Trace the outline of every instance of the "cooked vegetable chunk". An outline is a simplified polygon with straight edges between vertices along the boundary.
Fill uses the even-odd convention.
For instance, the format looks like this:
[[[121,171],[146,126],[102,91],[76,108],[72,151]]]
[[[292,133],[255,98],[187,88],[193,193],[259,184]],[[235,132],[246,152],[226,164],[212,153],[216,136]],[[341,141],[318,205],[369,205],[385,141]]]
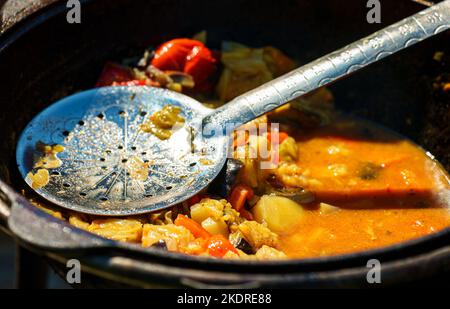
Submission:
[[[194,237],[189,230],[182,226],[177,226],[173,224],[161,225],[157,225],[145,224],[143,228],[142,237],[142,246],[149,247],[157,243],[162,239],[166,244],[168,250],[173,251],[184,251],[188,248],[190,243],[194,241]]]
[[[174,39],[163,44],[157,49],[151,64],[161,70],[172,70],[181,71],[192,76],[195,79],[196,89],[206,91],[211,87],[210,80],[217,68],[216,63],[217,61],[212,53],[202,42],[195,40],[184,38]]]
[[[34,166],[35,168],[54,169],[59,167],[62,165],[62,161],[57,157],[58,153],[64,152],[64,146],[56,144],[54,145],[47,145],[39,141],[36,146],[37,150],[41,152],[42,156],[40,156]]]
[[[285,140],[280,143],[279,148],[279,152],[280,160],[285,161],[291,161],[289,162],[296,161],[298,158],[298,152],[299,152],[297,144],[295,140],[291,137],[287,137]]]
[[[271,247],[264,245],[256,252],[255,257],[259,260],[268,260],[279,259],[283,259],[287,258],[286,254],[283,253],[283,252]]]
[[[40,169],[35,173],[29,172],[27,175],[27,179],[31,182],[31,186],[33,189],[37,189],[41,188],[45,186],[49,183],[50,178],[49,173],[47,169]]]
[[[145,162],[140,158],[134,155],[128,159],[126,165],[131,178],[137,180],[143,181],[147,180],[149,173],[149,164]]]
[[[293,69],[295,65],[291,59],[290,59],[277,49],[273,47],[259,48],[250,48],[241,44],[233,42],[224,42],[222,48],[222,55],[221,59],[224,69],[217,86],[216,90],[220,99],[225,102],[270,80]]]
[[[177,123],[184,123],[184,118],[180,114],[181,110],[178,106],[166,105],[160,110],[155,112],[145,123],[141,125],[141,130],[145,132],[150,133],[158,137],[159,139],[164,140],[170,138],[172,134],[172,130]]]
[[[80,229],[87,230],[89,229],[90,224],[87,219],[83,217],[83,215],[75,213],[74,213],[70,215],[69,219],[69,223]]]
[[[142,225],[141,221],[134,219],[109,218],[107,219],[100,219],[92,221],[92,222],[88,228],[88,231],[107,238],[120,241],[133,242],[140,242],[142,235]]]
[[[232,253],[238,254],[238,252],[234,246],[230,243],[228,239],[221,235],[217,235],[210,237],[207,242],[207,253],[211,256],[220,258],[222,257],[229,252],[234,252]]]
[[[175,221],[175,225],[183,227],[190,231],[196,238],[203,238],[207,239],[212,235],[207,231],[199,224],[195,221],[181,214],[180,213]]]
[[[241,232],[237,231],[229,235],[229,239],[232,244],[238,249],[242,251],[247,254],[253,254],[254,252],[254,250],[248,242],[246,241]]]
[[[262,224],[254,221],[245,221],[238,226],[238,229],[254,249],[255,250],[260,248],[264,245],[267,245],[271,247],[276,247],[278,244],[278,235],[274,233],[268,228]]]
[[[302,206],[287,198],[273,195],[263,195],[252,211],[256,221],[267,224],[270,230],[277,233],[287,233],[293,229],[296,225],[300,223],[304,213]]]
[[[222,235],[226,237],[228,237],[229,232],[228,231],[228,227],[227,225],[222,218],[216,219],[209,217],[201,222],[201,226],[212,235]]]
[[[201,223],[208,218],[217,219],[221,219],[224,214],[223,212],[226,204],[226,200],[216,200],[208,198],[205,198],[195,205],[191,206],[190,211],[191,218],[198,223]]]

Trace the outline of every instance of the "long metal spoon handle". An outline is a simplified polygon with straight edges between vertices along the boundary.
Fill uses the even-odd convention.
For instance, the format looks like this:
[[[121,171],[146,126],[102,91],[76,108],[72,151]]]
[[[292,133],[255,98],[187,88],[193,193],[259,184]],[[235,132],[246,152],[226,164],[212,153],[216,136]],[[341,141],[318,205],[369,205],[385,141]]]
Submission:
[[[370,35],[343,48],[322,57],[238,97],[205,117],[203,124],[223,125],[232,124],[234,128],[278,107],[296,98],[334,81],[381,59],[450,28],[450,0],[446,0]]]

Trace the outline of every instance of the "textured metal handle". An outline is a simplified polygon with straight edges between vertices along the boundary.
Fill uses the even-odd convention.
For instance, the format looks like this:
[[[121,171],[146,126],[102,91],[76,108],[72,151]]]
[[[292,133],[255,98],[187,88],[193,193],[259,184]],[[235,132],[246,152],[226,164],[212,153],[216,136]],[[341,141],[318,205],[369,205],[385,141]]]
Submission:
[[[324,56],[310,63],[261,86],[236,98],[222,107],[216,110],[205,118],[204,124],[232,124],[236,127],[278,107],[285,103],[345,76],[385,57],[450,28],[450,0],[446,0],[392,25],[372,34],[341,49]]]

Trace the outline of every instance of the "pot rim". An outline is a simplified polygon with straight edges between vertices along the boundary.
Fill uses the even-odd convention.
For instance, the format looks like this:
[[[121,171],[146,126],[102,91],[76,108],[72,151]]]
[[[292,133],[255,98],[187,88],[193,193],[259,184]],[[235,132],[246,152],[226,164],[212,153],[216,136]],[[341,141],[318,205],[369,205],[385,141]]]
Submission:
[[[265,260],[261,261],[251,260],[215,259],[209,257],[193,256],[176,252],[162,251],[157,249],[149,248],[144,252],[140,251],[138,259],[145,257],[161,260],[166,264],[177,264],[181,262],[187,267],[216,269],[224,266],[230,269],[243,266],[250,267],[253,272],[262,267],[267,268],[267,272],[273,272],[294,267],[311,271],[319,269],[329,269],[352,265],[366,265],[367,261],[374,258],[385,261],[389,261],[428,252],[437,249],[449,247],[445,245],[450,237],[450,227],[438,232],[403,242],[384,247],[363,251],[321,257],[277,260]],[[92,240],[107,241],[106,246],[97,248],[88,246],[88,254],[90,249],[106,250],[113,254],[123,255],[124,250],[132,253],[142,246],[107,239],[75,227],[63,220],[54,217],[33,205],[20,194],[0,180],[0,189],[12,202],[12,208],[16,202],[31,211],[36,217],[50,223],[57,224],[60,229],[68,228],[82,237],[86,237]],[[74,255],[74,250],[41,247],[33,242],[14,235],[22,241],[42,252],[51,252],[65,256]],[[86,248],[79,247],[80,254]],[[98,253],[94,250],[94,255]]]

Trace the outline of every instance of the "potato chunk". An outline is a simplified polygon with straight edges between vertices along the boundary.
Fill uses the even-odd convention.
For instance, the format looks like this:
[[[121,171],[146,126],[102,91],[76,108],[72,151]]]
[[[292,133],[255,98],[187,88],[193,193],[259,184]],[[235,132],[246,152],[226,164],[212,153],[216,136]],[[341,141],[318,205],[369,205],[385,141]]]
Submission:
[[[266,223],[270,230],[276,233],[288,233],[300,222],[304,214],[302,206],[287,198],[273,195],[263,195],[261,198],[252,210],[254,216],[256,221],[262,223]]]
[[[208,231],[211,235],[217,235],[219,234],[224,236],[227,237],[229,233],[227,224],[221,218],[217,219],[214,219],[210,217],[206,219],[201,223],[201,224],[204,229]]]
[[[224,209],[226,204],[226,200],[216,200],[208,198],[204,198],[198,203],[192,206],[190,210],[191,218],[198,223],[202,224],[201,223],[208,218],[219,219],[224,215]]]

